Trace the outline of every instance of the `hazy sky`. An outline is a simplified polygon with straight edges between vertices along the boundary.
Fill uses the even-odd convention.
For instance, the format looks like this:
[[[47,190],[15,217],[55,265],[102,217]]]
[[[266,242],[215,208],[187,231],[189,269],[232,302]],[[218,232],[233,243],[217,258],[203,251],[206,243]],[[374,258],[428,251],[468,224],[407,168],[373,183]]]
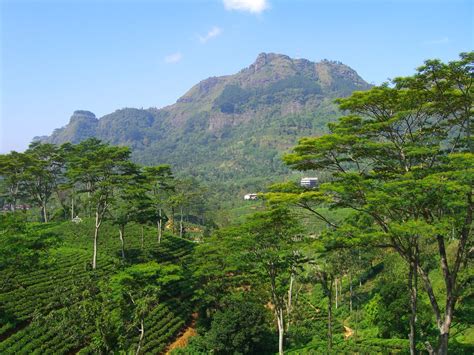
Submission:
[[[0,111],[0,152],[25,149],[34,136],[50,134],[53,129],[66,125],[73,110],[82,109],[93,111],[98,117],[124,107],[161,107],[173,103],[193,85],[207,77],[234,73],[251,64],[260,52],[275,52],[317,61],[323,59],[339,60],[355,69],[366,81],[378,84],[391,77],[410,74],[427,58],[439,58],[446,61],[456,59],[459,53],[473,50],[473,1],[449,0],[371,0],[350,1],[336,0],[132,0],[68,0],[44,1],[1,0]]]

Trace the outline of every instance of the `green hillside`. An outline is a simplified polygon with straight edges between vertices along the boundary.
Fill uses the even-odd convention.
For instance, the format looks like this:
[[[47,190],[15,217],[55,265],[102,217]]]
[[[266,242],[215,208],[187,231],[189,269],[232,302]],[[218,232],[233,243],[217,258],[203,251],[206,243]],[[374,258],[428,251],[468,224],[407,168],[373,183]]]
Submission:
[[[190,319],[192,311],[191,299],[194,287],[187,268],[192,257],[193,243],[167,234],[158,245],[153,230],[146,228],[142,246],[141,233],[136,225],[127,228],[126,261],[122,261],[120,255],[120,244],[116,229],[109,225],[104,225],[104,232],[99,245],[98,269],[94,272],[90,268],[91,245],[90,237],[93,226],[92,221],[87,220],[79,224],[68,222],[31,226],[22,238],[30,238],[35,234],[42,239],[47,238],[54,242],[44,251],[38,263],[31,268],[2,270],[0,278],[0,314],[2,322],[0,328],[0,354],[34,353],[52,353],[59,354],[76,353],[85,354],[98,352],[98,343],[121,341],[114,346],[134,351],[139,335],[136,329],[115,329],[116,338],[104,339],[99,330],[111,323],[119,305],[114,301],[108,285],[113,277],[132,268],[154,261],[162,266],[175,265],[182,269],[182,278],[169,284],[162,290],[160,298],[153,300],[153,310],[145,317],[145,335],[142,346],[143,353],[161,353]]]

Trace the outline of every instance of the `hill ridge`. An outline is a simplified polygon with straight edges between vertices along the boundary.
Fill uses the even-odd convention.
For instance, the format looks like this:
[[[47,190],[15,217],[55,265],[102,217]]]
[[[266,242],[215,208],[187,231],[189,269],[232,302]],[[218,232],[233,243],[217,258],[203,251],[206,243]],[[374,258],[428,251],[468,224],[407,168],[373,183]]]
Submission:
[[[235,74],[209,77],[194,85],[173,104],[162,108],[151,107],[147,109],[123,108],[98,118],[89,111],[76,110],[67,125],[54,131],[49,137],[38,137],[41,141],[59,144],[66,142],[76,143],[93,136],[118,145],[130,145],[135,161],[146,164],[169,163],[184,175],[192,175],[212,181],[224,181],[253,178],[261,180],[271,175],[281,175],[288,172],[280,160],[280,153],[295,143],[299,137],[324,133],[326,123],[336,119],[339,114],[333,102],[335,98],[349,95],[356,90],[365,90],[371,87],[352,68],[340,62],[325,60],[315,62],[305,59],[295,59],[283,54],[273,53],[260,53],[252,63]]]

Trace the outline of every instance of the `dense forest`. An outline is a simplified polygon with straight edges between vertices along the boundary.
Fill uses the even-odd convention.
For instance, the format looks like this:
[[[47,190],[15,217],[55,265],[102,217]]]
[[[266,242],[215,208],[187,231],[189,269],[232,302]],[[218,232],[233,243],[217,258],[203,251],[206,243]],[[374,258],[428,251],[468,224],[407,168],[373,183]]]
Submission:
[[[285,169],[275,168],[269,180],[274,181],[257,193],[257,199],[230,204],[221,184],[217,191],[208,181],[180,173],[173,165],[139,165],[131,149],[84,135],[81,139],[59,145],[35,140],[26,151],[0,155],[0,329],[0,353],[104,354],[108,353],[235,354],[472,354],[474,350],[474,242],[473,233],[474,139],[471,135],[473,119],[474,53],[470,52],[449,63],[428,59],[412,76],[396,78],[382,85],[354,91],[355,87],[339,81],[341,94],[332,113],[336,115],[321,134],[301,138],[282,159]],[[211,109],[226,114],[239,114],[258,104],[263,94],[284,102],[285,92],[298,90],[298,95],[320,95],[321,83],[294,75],[259,90],[232,85],[224,86]],[[193,132],[207,119],[202,112],[186,123],[185,128]],[[299,177],[318,177],[317,185],[303,186]],[[296,122],[309,122],[310,112],[291,118]],[[308,133],[292,126],[292,135]],[[236,176],[235,185],[243,183],[242,176]],[[274,122],[271,129],[283,129]]]

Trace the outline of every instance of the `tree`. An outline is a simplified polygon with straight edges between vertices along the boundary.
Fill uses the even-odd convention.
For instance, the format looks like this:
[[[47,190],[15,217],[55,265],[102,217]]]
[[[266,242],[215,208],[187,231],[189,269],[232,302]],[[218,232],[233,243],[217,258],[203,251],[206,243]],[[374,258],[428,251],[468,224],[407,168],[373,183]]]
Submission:
[[[6,192],[7,200],[10,204],[11,211],[15,211],[17,201],[22,197],[24,192],[22,187],[24,174],[27,167],[26,162],[26,158],[24,154],[13,151],[11,153],[0,155],[0,174],[3,178],[2,184]]]
[[[139,334],[139,338],[135,354],[139,354],[145,334],[145,318],[156,304],[158,304],[166,286],[182,279],[182,271],[180,267],[176,265],[160,265],[155,262],[149,262],[147,263],[134,265],[115,275],[111,279],[109,285],[112,293],[112,297],[120,306],[122,316],[122,320],[128,323],[130,329],[138,329]]]
[[[336,208],[351,209],[354,217],[336,224],[316,209],[315,215],[329,225],[334,240],[342,244],[356,241],[395,249],[409,266],[409,285],[412,295],[411,300],[412,316],[410,337],[412,354],[415,350],[415,323],[417,291],[416,276],[420,276],[425,290],[428,294],[439,332],[437,349],[428,343],[427,348],[432,353],[447,354],[449,330],[452,324],[455,306],[463,284],[459,276],[466,262],[468,246],[472,241],[474,166],[473,144],[470,129],[472,124],[473,70],[474,53],[461,54],[461,59],[446,64],[436,60],[428,61],[411,77],[394,79],[392,86],[382,85],[365,92],[355,92],[348,98],[338,100],[341,109],[348,111],[349,115],[340,118],[338,123],[330,124],[330,134],[316,138],[303,138],[284,161],[291,167],[298,170],[320,170],[331,172],[331,179],[312,192],[312,200]],[[441,297],[434,293],[428,267],[420,261],[435,257],[439,260],[439,270],[445,282],[444,293]],[[449,246],[453,253],[448,253],[446,245],[451,240],[455,241]],[[437,255],[432,255],[433,246]]]
[[[139,222],[144,222],[144,214],[151,209],[151,202],[146,193],[146,189],[144,186],[145,178],[141,173],[138,166],[130,164],[127,171],[127,174],[122,176],[120,188],[117,191],[115,201],[110,211],[112,222],[115,225],[119,227],[119,236],[121,243],[121,249],[122,259],[125,260],[125,251],[124,247],[125,241],[125,228],[128,223],[134,221]]]
[[[333,313],[334,291],[334,285],[337,291],[337,284],[334,283],[337,280],[338,270],[340,271],[340,265],[337,254],[334,252],[328,252],[324,249],[321,259],[314,267],[314,276],[318,283],[322,286],[322,290],[324,294],[328,299],[327,314],[327,326],[328,348],[328,352],[331,352],[333,344]]]
[[[175,181],[173,193],[169,200],[169,203],[172,209],[172,217],[174,223],[175,219],[174,213],[178,208],[179,212],[179,236],[182,238],[184,235],[184,219],[185,213],[189,216],[190,208],[197,201],[199,201],[201,206],[205,205],[199,197],[203,197],[200,193],[199,188],[197,182],[193,179],[180,179]]]
[[[248,294],[243,295],[234,296],[224,302],[222,309],[216,312],[212,321],[210,330],[206,333],[205,338],[206,347],[210,350],[217,354],[256,354],[267,353],[274,349],[270,342],[272,337],[268,327],[267,316],[268,310],[257,300],[249,299]]]
[[[93,241],[93,249],[92,268],[96,270],[97,262],[97,249],[100,226],[114,198],[117,191],[128,178],[127,177],[133,169],[133,165],[129,162],[130,152],[129,148],[125,147],[116,147],[105,144],[94,138],[91,138],[75,146],[73,152],[70,156],[68,163],[68,169],[67,174],[72,183],[78,186],[78,191],[87,193],[89,198],[89,202],[93,207],[95,214],[95,225]]]
[[[158,243],[161,242],[163,227],[163,221],[166,217],[163,211],[168,202],[170,195],[174,189],[174,178],[172,174],[171,169],[168,165],[159,165],[161,166],[145,167],[144,170],[144,175],[146,178],[146,182],[153,208],[156,213],[150,213],[149,216],[155,216],[154,219],[156,222]]]
[[[299,239],[301,232],[297,222],[287,209],[280,206],[274,206],[270,210],[255,214],[250,218],[245,227],[245,233],[242,238],[243,258],[250,263],[259,277],[261,282],[268,286],[270,290],[270,298],[278,326],[279,342],[279,353],[283,355],[283,347],[285,328],[285,310],[288,304],[287,299],[294,270],[298,268],[302,262],[302,258],[296,248],[296,243]]]
[[[253,267],[242,256],[242,235],[246,231],[240,226],[235,226],[220,229],[214,232],[211,237],[207,238],[196,246],[192,263],[193,277],[200,286],[195,293],[194,299],[197,303],[199,307],[199,323],[209,327],[212,316],[217,310],[221,309],[226,295],[230,294],[236,289],[246,289],[252,284],[253,274]]]
[[[44,144],[37,142],[31,144],[24,154],[26,166],[22,175],[22,187],[28,199],[34,202],[41,208],[43,221],[48,222],[47,206],[52,194],[57,190],[61,176],[63,172],[64,158],[61,153],[61,149],[52,144]]]

